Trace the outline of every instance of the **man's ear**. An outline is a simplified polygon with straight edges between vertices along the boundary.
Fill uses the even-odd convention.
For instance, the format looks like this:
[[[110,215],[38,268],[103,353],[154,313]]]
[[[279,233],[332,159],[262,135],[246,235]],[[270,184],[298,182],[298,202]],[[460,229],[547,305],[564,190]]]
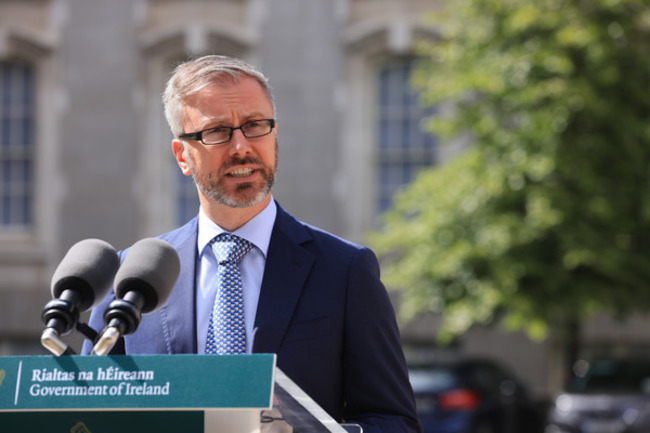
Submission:
[[[190,176],[191,172],[190,167],[187,161],[187,156],[186,149],[182,141],[178,139],[174,139],[172,142],[172,149],[173,153],[178,165],[185,176]]]

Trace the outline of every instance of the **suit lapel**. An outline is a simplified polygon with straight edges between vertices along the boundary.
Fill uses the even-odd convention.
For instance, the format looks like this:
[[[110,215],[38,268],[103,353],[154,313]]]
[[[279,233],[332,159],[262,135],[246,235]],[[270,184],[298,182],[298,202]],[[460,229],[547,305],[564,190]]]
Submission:
[[[303,287],[313,264],[315,257],[300,244],[310,241],[311,237],[304,227],[278,206],[278,213],[271,238],[260,295],[256,317],[256,330],[253,352],[260,353],[277,353],[284,336],[291,321]]]

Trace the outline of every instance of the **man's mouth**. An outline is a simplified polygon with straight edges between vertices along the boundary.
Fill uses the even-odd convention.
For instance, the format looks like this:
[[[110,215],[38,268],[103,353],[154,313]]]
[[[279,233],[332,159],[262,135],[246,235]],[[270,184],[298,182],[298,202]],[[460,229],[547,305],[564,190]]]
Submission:
[[[255,170],[252,168],[237,168],[228,173],[228,176],[238,178],[244,178],[249,176],[252,175]]]

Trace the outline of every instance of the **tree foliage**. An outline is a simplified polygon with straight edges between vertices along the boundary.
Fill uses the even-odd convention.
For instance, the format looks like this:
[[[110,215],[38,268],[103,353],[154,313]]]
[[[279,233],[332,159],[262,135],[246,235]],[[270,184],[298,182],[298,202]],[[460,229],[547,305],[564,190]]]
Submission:
[[[453,160],[424,172],[396,198],[394,206],[385,216],[383,227],[370,240],[383,257],[384,281],[402,292],[400,314],[407,319],[424,312],[443,312],[442,340],[461,333],[476,323],[489,323],[498,318],[511,328],[523,328],[539,338],[551,327],[603,312],[619,315],[650,310],[650,9],[647,0],[452,0],[429,17],[442,37],[421,47],[422,61],[412,78],[426,105],[440,105],[442,114],[427,121],[431,131],[447,140],[467,133],[474,145]]]

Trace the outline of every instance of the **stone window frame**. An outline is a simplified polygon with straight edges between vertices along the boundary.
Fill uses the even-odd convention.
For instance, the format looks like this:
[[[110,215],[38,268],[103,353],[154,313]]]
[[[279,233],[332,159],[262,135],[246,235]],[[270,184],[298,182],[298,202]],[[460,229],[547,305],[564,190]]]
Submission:
[[[13,227],[6,230],[0,230],[0,262],[27,265],[31,263],[39,265],[45,265],[55,252],[56,232],[58,214],[57,210],[66,190],[59,172],[60,136],[59,126],[65,111],[65,94],[62,90],[59,72],[55,56],[59,41],[54,32],[32,31],[26,26],[12,26],[4,28],[0,35],[0,61],[4,62],[28,65],[32,68],[34,84],[34,107],[32,155],[32,219],[29,225],[19,228]]]
[[[345,214],[346,227],[343,236],[358,242],[364,242],[365,235],[370,230],[377,227],[379,192],[377,185],[378,180],[377,165],[378,157],[377,116],[377,69],[393,59],[415,56],[415,45],[418,40],[435,40],[440,37],[434,28],[423,25],[417,17],[393,17],[360,22],[345,31],[344,83],[340,98],[343,122],[341,130],[341,158],[337,197]]]

